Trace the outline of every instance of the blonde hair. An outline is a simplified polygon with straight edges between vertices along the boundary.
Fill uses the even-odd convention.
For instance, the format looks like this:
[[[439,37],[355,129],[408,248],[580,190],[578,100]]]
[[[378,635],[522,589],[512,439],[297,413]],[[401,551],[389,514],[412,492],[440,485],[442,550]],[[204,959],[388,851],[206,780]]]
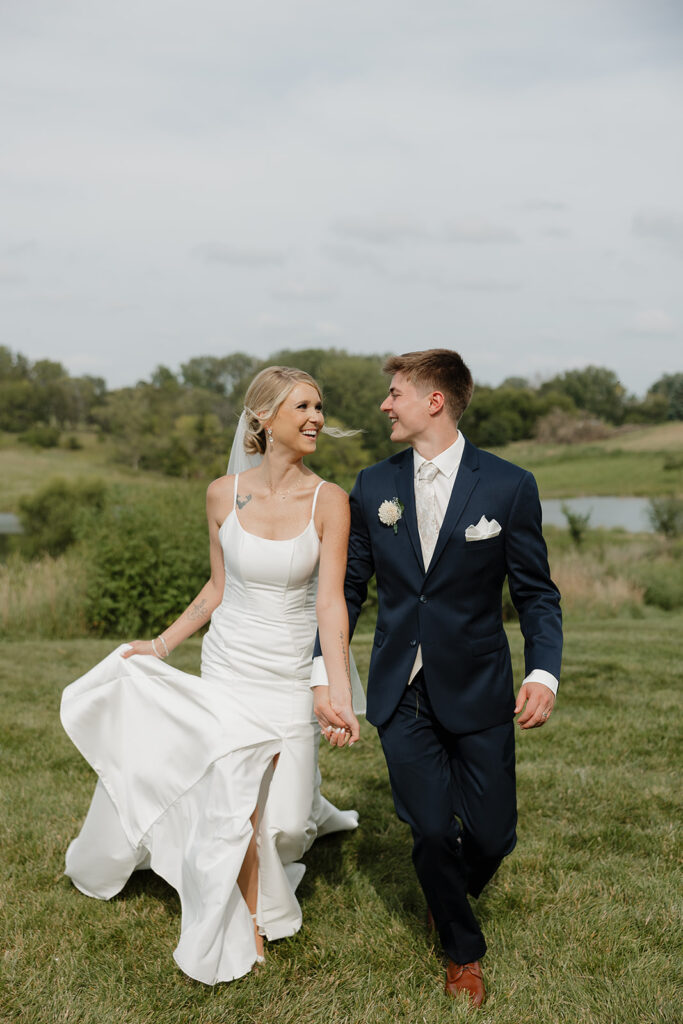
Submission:
[[[299,383],[309,384],[316,390],[322,399],[322,391],[315,379],[305,371],[285,366],[271,366],[260,371],[251,383],[246,393],[244,406],[246,418],[244,444],[244,449],[247,455],[263,455],[266,450],[266,437],[264,424],[275,417],[280,407],[292,389]]]

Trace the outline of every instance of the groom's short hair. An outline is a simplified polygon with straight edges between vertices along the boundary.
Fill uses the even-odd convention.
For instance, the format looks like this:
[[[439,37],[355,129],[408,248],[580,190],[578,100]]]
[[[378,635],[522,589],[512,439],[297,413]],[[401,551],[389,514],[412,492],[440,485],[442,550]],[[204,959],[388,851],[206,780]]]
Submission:
[[[383,373],[392,376],[399,372],[416,387],[441,391],[444,395],[446,411],[456,425],[470,402],[474,388],[471,372],[458,353],[448,349],[431,349],[419,352],[412,352],[390,357],[384,362]]]

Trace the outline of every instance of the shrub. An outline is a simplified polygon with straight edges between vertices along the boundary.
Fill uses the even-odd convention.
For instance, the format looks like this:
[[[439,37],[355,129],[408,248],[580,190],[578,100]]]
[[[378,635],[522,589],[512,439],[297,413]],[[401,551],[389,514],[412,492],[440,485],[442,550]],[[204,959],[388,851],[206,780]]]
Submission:
[[[182,487],[182,493],[170,500],[168,495],[136,493],[134,499],[120,492],[114,496],[102,513],[83,518],[80,525],[81,548],[87,569],[86,613],[89,631],[100,636],[124,636],[132,638],[156,633],[166,627],[191,601],[209,578],[208,539],[202,499],[188,500],[188,490]]]
[[[82,479],[71,482],[60,478],[55,478],[29,498],[22,499],[19,504],[19,517],[25,534],[20,545],[30,559],[46,554],[57,557],[75,542],[78,519],[86,509],[103,510],[107,491],[105,484],[99,480]]]
[[[654,529],[670,539],[683,535],[683,499],[672,497],[654,498],[650,500],[649,518]]]
[[[57,447],[59,444],[61,433],[58,427],[36,424],[19,436],[19,440],[35,447],[48,448]]]
[[[644,575],[647,582],[644,595],[644,600],[646,604],[670,611],[683,608],[683,574],[680,564],[673,563],[668,565],[660,563]]]
[[[535,436],[540,443],[549,443],[570,444],[590,442],[608,437],[613,432],[604,421],[596,417],[588,417],[574,414],[565,410],[556,408],[540,418],[536,423]]]
[[[590,520],[590,511],[583,514],[577,512],[573,512],[566,503],[562,503],[561,510],[567,522],[570,535],[572,540],[577,547],[581,545]]]

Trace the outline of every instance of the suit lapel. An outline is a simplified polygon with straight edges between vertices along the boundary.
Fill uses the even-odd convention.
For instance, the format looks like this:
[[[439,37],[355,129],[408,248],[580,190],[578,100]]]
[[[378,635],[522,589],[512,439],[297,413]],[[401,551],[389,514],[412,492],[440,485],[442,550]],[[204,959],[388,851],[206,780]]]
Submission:
[[[431,573],[439,559],[465,508],[471,494],[478,482],[479,461],[477,449],[465,439],[465,446],[443,522],[438,536],[436,545],[426,575]],[[417,535],[416,515],[415,519],[415,531]]]
[[[412,448],[402,453],[402,457],[395,471],[395,477],[397,496],[404,507],[403,512],[403,519],[411,542],[421,570],[424,574],[424,566],[416,515],[414,487],[414,463],[413,452]]]

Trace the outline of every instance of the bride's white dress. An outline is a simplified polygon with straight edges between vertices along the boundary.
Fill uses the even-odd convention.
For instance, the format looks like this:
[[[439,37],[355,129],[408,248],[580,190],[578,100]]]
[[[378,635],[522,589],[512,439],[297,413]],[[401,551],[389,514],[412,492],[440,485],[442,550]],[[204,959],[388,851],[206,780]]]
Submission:
[[[293,540],[273,541],[248,533],[240,523],[235,505],[219,530],[225,565],[225,591],[202,645],[201,679],[145,655],[122,659],[123,646],[63,691],[61,721],[71,739],[100,777],[82,831],[67,849],[66,873],[84,894],[107,900],[120,891],[135,868],[150,867],[178,891],[182,909],[181,936],[173,957],[186,974],[209,985],[238,978],[250,970],[257,957],[251,916],[236,882],[252,832],[250,817],[258,804],[259,886],[257,924],[268,940],[295,934],[301,924],[301,911],[294,892],[306,868],[297,862],[318,835],[357,827],[356,811],[340,812],[320,795],[317,759],[320,731],[313,715],[310,679],[320,543],[313,519],[319,484],[307,528]]]

